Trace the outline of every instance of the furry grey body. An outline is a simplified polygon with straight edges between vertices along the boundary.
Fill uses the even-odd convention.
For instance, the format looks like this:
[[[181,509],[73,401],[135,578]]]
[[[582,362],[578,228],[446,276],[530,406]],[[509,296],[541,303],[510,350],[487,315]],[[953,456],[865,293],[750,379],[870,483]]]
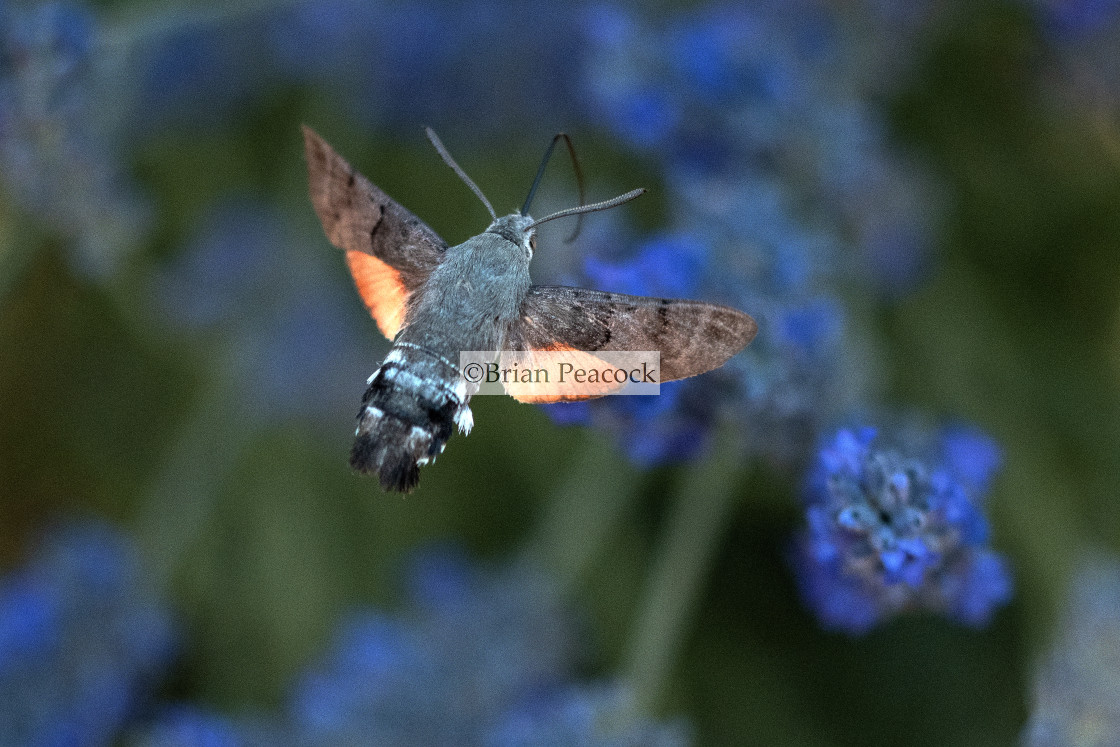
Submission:
[[[474,389],[459,376],[458,362],[461,350],[496,351],[503,349],[530,287],[528,268],[532,253],[532,229],[526,230],[532,219],[516,213],[497,220],[485,232],[446,250],[443,261],[433,270],[424,286],[410,297],[403,326],[383,364],[371,378],[361,405],[350,465],[362,471],[377,473],[385,489],[410,490],[419,479],[419,466],[435,460],[456,426],[466,434],[474,423],[468,404]]]
[[[506,339],[509,329],[519,318],[522,303],[530,287],[529,264],[532,254],[532,231],[524,229],[533,219],[515,213],[497,220],[484,232],[448,249],[442,263],[433,270],[427,282],[410,300],[403,329],[398,339],[426,347],[450,358],[457,364],[460,350],[499,350]]]

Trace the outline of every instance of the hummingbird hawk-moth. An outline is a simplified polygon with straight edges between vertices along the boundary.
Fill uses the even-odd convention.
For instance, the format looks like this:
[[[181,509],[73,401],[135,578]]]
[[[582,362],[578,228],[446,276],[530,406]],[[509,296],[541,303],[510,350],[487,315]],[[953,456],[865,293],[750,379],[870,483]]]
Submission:
[[[369,380],[361,404],[350,466],[364,473],[377,473],[382,489],[409,492],[419,481],[419,467],[435,459],[456,427],[466,435],[474,424],[468,401],[473,391],[456,366],[461,351],[565,351],[576,359],[602,351],[660,351],[660,382],[693,376],[720,366],[752,340],[758,327],[750,316],[732,308],[704,302],[632,296],[573,287],[530,284],[529,265],[536,245],[535,228],[548,220],[614,207],[644,192],[638,189],[609,201],[564,210],[535,221],[527,211],[552,149],[551,145],[523,208],[500,219],[480,190],[450,156],[431,130],[427,134],[445,161],[483,202],[493,219],[485,231],[451,248],[428,226],[350,166],[317,133],[305,126],[303,130],[312,204],[331,243],[343,250],[356,287],[381,332],[394,343],[389,353]],[[542,395],[509,390],[520,401],[545,402],[589,399],[608,393],[602,389],[576,388]]]

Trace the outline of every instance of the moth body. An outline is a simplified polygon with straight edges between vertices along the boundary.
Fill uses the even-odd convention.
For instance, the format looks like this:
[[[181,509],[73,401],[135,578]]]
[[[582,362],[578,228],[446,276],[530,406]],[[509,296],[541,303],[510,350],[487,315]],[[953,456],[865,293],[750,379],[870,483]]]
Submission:
[[[419,467],[435,460],[456,427],[466,435],[474,424],[468,400],[475,389],[459,376],[458,362],[460,350],[501,351],[530,285],[528,267],[532,251],[532,229],[524,229],[532,220],[517,213],[496,220],[485,232],[447,250],[442,263],[434,269],[425,283],[410,297],[402,327],[382,365],[369,380],[360,409],[350,465],[363,473],[376,473],[385,489],[409,491],[419,480]]]
[[[394,345],[368,382],[361,404],[350,463],[358,471],[378,474],[383,489],[407,492],[418,483],[419,467],[435,460],[456,428],[466,434],[474,424],[468,401],[478,389],[459,374],[460,351],[509,351],[516,359],[541,352],[565,356],[573,366],[598,366],[597,351],[659,351],[661,383],[703,373],[719,366],[749,343],[758,329],[749,315],[729,307],[697,301],[640,297],[571,287],[530,285],[528,266],[534,250],[534,227],[553,219],[611,208],[637,197],[642,189],[592,205],[581,205],[534,221],[527,213],[552,147],[546,153],[522,210],[499,219],[482,193],[453,160],[430,130],[429,137],[444,159],[485,204],[493,220],[486,231],[450,248],[434,231],[355,170],[312,130],[303,128],[312,203],[330,241],[344,251],[356,288],[381,331]],[[580,401],[610,394],[609,388],[572,385],[551,392],[506,386],[507,393],[522,402]]]

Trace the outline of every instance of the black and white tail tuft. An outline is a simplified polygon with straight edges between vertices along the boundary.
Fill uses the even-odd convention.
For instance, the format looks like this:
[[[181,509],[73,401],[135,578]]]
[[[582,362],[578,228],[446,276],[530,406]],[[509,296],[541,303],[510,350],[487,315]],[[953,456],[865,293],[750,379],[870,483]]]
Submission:
[[[376,473],[384,490],[410,492],[419,481],[419,467],[434,461],[443,450],[456,425],[464,432],[468,432],[472,422],[465,385],[459,378],[458,370],[442,357],[410,343],[398,343],[372,377],[362,401],[350,462],[353,468],[364,473]]]

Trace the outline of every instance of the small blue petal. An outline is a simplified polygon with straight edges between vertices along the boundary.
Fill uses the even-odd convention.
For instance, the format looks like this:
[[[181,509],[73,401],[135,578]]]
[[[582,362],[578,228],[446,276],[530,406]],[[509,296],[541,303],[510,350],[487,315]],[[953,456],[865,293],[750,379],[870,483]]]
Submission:
[[[659,88],[650,87],[621,92],[618,103],[610,112],[612,123],[621,136],[637,146],[644,147],[653,147],[665,140],[676,126],[680,118],[680,113],[677,103],[667,94]]]
[[[800,549],[793,559],[802,596],[815,612],[825,628],[855,634],[867,632],[880,622],[880,614],[875,596],[841,572],[838,564],[814,562]]]
[[[592,421],[592,412],[590,402],[573,402],[557,403],[542,405],[542,408],[557,425],[565,426],[572,425],[590,425]]]
[[[906,553],[900,549],[896,548],[889,550],[885,550],[879,554],[880,560],[889,577],[897,574],[907,560]]]
[[[596,4],[585,10],[583,27],[589,38],[594,44],[602,46],[620,46],[633,40],[636,32],[636,24],[633,18],[626,9],[613,4]]]
[[[819,301],[808,306],[786,309],[780,318],[777,333],[782,344],[790,346],[798,355],[810,355],[834,343],[841,329],[839,312],[835,305],[826,301]]]
[[[978,495],[984,495],[988,490],[991,479],[1001,464],[1002,456],[999,446],[993,439],[976,429],[962,426],[955,426],[944,430],[942,437],[942,447],[946,466],[971,490]]]
[[[157,717],[155,725],[149,729],[142,743],[143,747],[242,747],[245,743],[237,727],[230,721],[222,716],[204,711],[193,706],[182,705],[168,708]]]
[[[670,36],[669,60],[676,72],[688,82],[706,95],[715,96],[731,92],[739,82],[733,53],[739,48],[740,41],[734,28],[724,24],[701,23],[686,26]]]
[[[602,261],[592,256],[585,261],[585,272],[597,289],[633,295],[676,297],[688,297],[694,294],[705,269],[706,247],[698,238],[686,234],[656,236],[646,241],[631,260],[619,264]]]
[[[413,639],[407,628],[392,619],[376,614],[356,616],[345,622],[339,634],[336,654],[340,663],[344,663],[347,670],[361,672],[368,676],[380,676],[399,668],[416,656]]]
[[[964,624],[975,627],[987,625],[996,609],[1011,600],[1014,591],[1011,574],[1007,563],[1003,558],[988,550],[980,550],[967,560],[966,566],[958,578],[947,579],[945,583],[954,585],[947,594],[954,602],[949,612],[952,616]]]
[[[59,643],[64,621],[64,603],[60,596],[60,590],[35,579],[17,576],[6,580],[0,591],[0,678],[22,658],[41,656]]]
[[[1073,40],[1093,34],[1115,24],[1120,17],[1120,0],[1040,0],[1031,4],[1040,12],[1045,29],[1059,40]]]
[[[409,562],[406,571],[406,587],[413,602],[421,608],[446,609],[460,604],[469,599],[477,579],[465,552],[460,546],[450,544],[416,551]]]

